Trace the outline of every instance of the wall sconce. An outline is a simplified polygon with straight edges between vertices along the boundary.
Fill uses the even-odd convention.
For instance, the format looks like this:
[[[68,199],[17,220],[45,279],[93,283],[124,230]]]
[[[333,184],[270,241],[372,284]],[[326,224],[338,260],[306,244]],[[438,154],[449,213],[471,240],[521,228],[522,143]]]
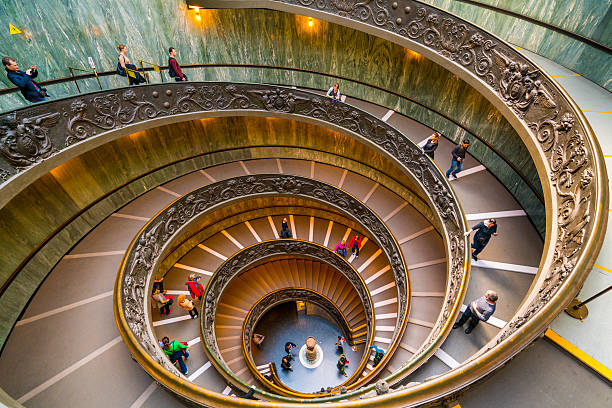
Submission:
[[[189,5],[188,7],[189,9],[193,9],[195,12],[195,18],[197,21],[201,21],[200,7],[198,6],[193,6]]]

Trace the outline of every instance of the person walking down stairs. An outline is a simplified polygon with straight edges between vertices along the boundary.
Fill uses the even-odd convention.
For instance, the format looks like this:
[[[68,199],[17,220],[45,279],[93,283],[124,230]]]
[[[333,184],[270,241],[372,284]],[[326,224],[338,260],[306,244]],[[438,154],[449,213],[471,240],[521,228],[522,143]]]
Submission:
[[[201,283],[199,283],[200,276],[198,276],[194,273],[189,275],[189,280],[185,283],[187,286],[191,296],[193,300],[197,299],[201,300],[204,292],[204,289]]]
[[[190,346],[186,343],[175,340],[171,342],[167,336],[162,339],[163,351],[173,364],[178,363],[181,371],[184,375],[188,375],[188,367],[184,360],[188,359],[189,355]]]
[[[177,301],[179,306],[183,307],[183,309],[189,313],[192,319],[196,319],[198,317],[198,313],[196,307],[195,309],[194,303],[183,294],[182,294],[178,296]]]
[[[470,320],[465,332],[467,334],[471,333],[472,331],[480,321],[487,321],[493,314],[496,308],[496,303],[498,299],[498,296],[496,292],[488,289],[484,297],[479,298],[474,301],[467,307],[459,321],[453,325],[453,330],[464,325],[466,321]]]
[[[166,291],[161,292],[159,289],[156,289],[152,297],[156,304],[160,310],[160,314],[161,316],[165,315],[169,315],[172,311],[170,308],[170,304],[171,306],[173,302],[173,297],[165,295]]]
[[[291,231],[288,226],[287,219],[285,218],[284,217],[282,223],[281,227],[280,238],[292,238],[292,234]]]
[[[360,235],[356,234],[356,235],[352,237],[349,243],[349,247],[351,248],[352,253],[355,257],[356,259],[359,255],[359,251],[361,247],[362,238]]]

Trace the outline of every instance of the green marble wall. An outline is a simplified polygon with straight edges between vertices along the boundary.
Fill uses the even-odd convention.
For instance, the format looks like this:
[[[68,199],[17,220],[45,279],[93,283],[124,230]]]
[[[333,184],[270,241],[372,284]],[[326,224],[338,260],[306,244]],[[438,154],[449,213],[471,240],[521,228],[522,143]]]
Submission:
[[[444,113],[494,145],[525,174],[532,184],[541,189],[535,168],[525,148],[516,133],[495,107],[466,83],[448,71],[417,54],[384,40],[347,28],[319,21],[310,29],[305,17],[266,10],[202,10],[202,22],[197,22],[181,0],[153,0],[127,3],[123,0],[39,0],[35,2],[8,0],[0,4],[0,28],[11,22],[24,31],[24,35],[10,36],[0,46],[1,53],[15,56],[22,65],[38,64],[43,79],[67,75],[67,65],[84,66],[91,55],[101,71],[115,69],[117,58],[115,47],[117,43],[127,43],[132,61],[140,59],[165,64],[167,47],[171,45],[179,49],[179,60],[183,63],[237,63],[295,67],[330,73],[359,80],[401,93]],[[321,76],[275,70],[240,69],[201,69],[188,71],[192,80],[221,80],[282,83],[326,89],[332,80]],[[341,85],[345,93],[397,110],[443,133],[452,140],[459,141],[467,133],[449,121],[417,105],[383,92],[349,83]],[[471,147],[472,152],[483,163],[512,191],[534,220],[542,219],[543,209],[525,183],[493,152],[476,142]],[[55,98],[75,94],[74,84],[49,86],[49,90]],[[21,96],[0,97],[0,109],[15,108]],[[125,81],[121,76],[102,77],[104,87],[124,86]],[[93,80],[81,81],[82,90],[94,91],[98,84]],[[6,84],[6,78],[0,74],[0,80]]]
[[[612,55],[565,35],[520,19],[474,5],[455,0],[421,0],[424,2],[454,13],[494,33],[509,42],[534,52],[552,60],[582,75],[612,92]],[[476,0],[481,3],[498,7],[559,27],[565,30],[591,39],[612,48],[612,0]]]

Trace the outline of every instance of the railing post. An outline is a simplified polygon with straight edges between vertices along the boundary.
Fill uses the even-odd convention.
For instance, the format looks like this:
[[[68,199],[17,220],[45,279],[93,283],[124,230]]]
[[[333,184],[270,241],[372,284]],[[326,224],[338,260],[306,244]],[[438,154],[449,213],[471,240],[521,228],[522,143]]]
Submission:
[[[72,77],[76,86],[77,90],[79,94],[81,93],[77,80],[74,74],[73,69],[72,67],[69,67],[69,70]]]
[[[96,69],[93,70],[93,71],[99,86],[100,90],[102,90],[103,89]]]

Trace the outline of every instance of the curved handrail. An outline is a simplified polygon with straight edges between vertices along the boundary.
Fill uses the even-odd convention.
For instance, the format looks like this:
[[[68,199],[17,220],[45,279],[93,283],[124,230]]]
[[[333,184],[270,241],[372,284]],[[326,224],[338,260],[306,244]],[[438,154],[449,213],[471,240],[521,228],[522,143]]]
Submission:
[[[206,7],[230,8],[266,8],[314,17],[369,32],[416,51],[453,72],[471,84],[497,107],[513,126],[529,150],[537,166],[545,195],[546,209],[546,235],[544,253],[532,289],[513,317],[491,342],[469,361],[432,381],[396,393],[405,397],[404,404],[449,394],[458,387],[477,380],[501,365],[543,332],[552,319],[569,303],[588,274],[601,247],[608,218],[609,194],[604,160],[598,143],[585,117],[568,94],[540,67],[505,41],[451,13],[415,0],[386,1],[328,0],[211,0],[206,2]],[[395,396],[390,396],[384,400],[390,404]]]
[[[460,211],[456,212],[459,207],[452,192],[434,164],[423,156],[418,148],[402,137],[396,137],[397,131],[367,114],[368,120],[359,118],[363,113],[330,100],[326,98],[294,90],[281,91],[268,88],[264,90],[260,88],[246,93],[239,84],[224,86],[218,84],[201,87],[202,91],[209,90],[214,92],[202,94],[193,84],[188,84],[186,96],[180,98],[182,109],[188,110],[194,106],[203,107],[202,103],[206,103],[206,96],[219,98],[213,103],[208,105],[210,110],[219,106],[232,109],[242,108],[246,111],[262,105],[269,114],[275,111],[312,116],[317,119],[331,119],[340,129],[346,128],[353,132],[374,140],[377,146],[401,162],[406,172],[411,173],[425,191],[429,189],[434,196],[432,204],[437,209],[446,233],[447,251],[453,259],[449,264],[449,269],[453,270],[449,278],[450,291],[447,298],[454,299],[445,303],[439,317],[437,324],[443,324],[449,316],[454,316],[459,312],[460,299],[463,295],[467,276],[464,262],[467,262],[465,248],[466,241],[462,233],[465,223]],[[445,330],[437,330],[435,335],[429,340],[438,345],[449,332]],[[338,111],[339,115],[330,115],[326,112],[327,108]],[[423,362],[430,355],[417,355]],[[154,231],[144,231],[145,236],[154,235]],[[319,101],[313,106],[309,105],[313,98]],[[393,264],[397,263],[399,259],[391,257]],[[398,281],[399,287],[405,287],[402,282]],[[400,339],[396,336],[395,347]],[[150,240],[143,236],[143,242]],[[121,271],[125,271],[125,262]],[[258,102],[252,104],[251,99]],[[154,242],[156,237],[150,237]],[[403,327],[407,320],[404,318]],[[400,297],[400,304],[404,302]]]
[[[344,314],[336,304],[330,299],[312,288],[296,287],[281,289],[268,293],[257,301],[250,309],[243,323],[242,330],[242,346],[243,356],[251,373],[260,381],[268,386],[281,395],[285,395],[298,398],[318,397],[325,396],[320,394],[299,392],[294,390],[287,386],[279,379],[279,385],[272,382],[272,386],[268,384],[267,380],[257,369],[253,361],[251,349],[251,342],[252,336],[255,326],[261,317],[272,308],[283,302],[307,299],[311,302],[318,304],[327,310],[335,310],[332,314],[343,331],[350,333],[350,327]],[[365,350],[361,362],[351,377],[346,380],[341,384],[332,389],[335,390],[352,381],[361,373],[368,361],[368,354]],[[374,315],[369,319],[374,320]],[[372,335],[367,336],[371,339]]]
[[[425,103],[403,94],[395,90],[389,89],[357,79],[347,77],[309,69],[285,66],[275,66],[256,64],[199,64],[186,64],[181,66],[182,69],[219,68],[250,68],[280,70],[318,75],[346,82],[350,82],[387,93],[408,101],[435,113],[472,136],[484,145],[509,166],[521,179],[530,189],[537,198],[543,203],[544,197],[535,185],[529,179],[513,162],[484,138],[472,130],[467,128],[466,125],[446,114]],[[64,77],[38,82],[41,85],[50,85],[70,82],[76,79],[84,79],[93,78],[94,74],[81,74],[74,77]],[[19,92],[19,88],[15,87],[0,89],[0,95]],[[111,70],[97,73],[100,77],[117,75],[115,70]],[[167,70],[168,66],[160,66],[160,70]],[[153,71],[153,68],[144,68],[145,71]],[[287,85],[285,84],[268,84],[271,85]],[[301,87],[304,89],[309,89],[309,87]]]
[[[237,114],[281,117],[307,121],[331,127],[356,138],[375,148],[395,162],[404,173],[410,175],[440,217],[447,253],[453,261],[449,263],[449,291],[436,325],[439,329],[430,338],[437,346],[448,334],[446,319],[458,313],[467,273],[466,239],[461,232],[465,229],[465,222],[453,191],[434,163],[424,156],[419,148],[386,123],[375,117],[349,105],[335,102],[326,97],[299,90],[256,84],[199,83],[151,85],[117,91],[105,91],[38,105],[36,109],[52,103],[55,108],[53,113],[29,117],[30,108],[17,111],[10,123],[21,130],[36,133],[46,146],[66,146],[62,151],[40,150],[28,163],[29,167],[7,182],[5,188],[18,180],[22,182],[32,178],[74,153],[91,147],[83,142],[90,139],[99,144],[139,129],[202,117]],[[139,301],[140,291],[135,289],[125,293],[130,299],[131,326],[124,317],[117,317],[127,342],[134,342],[133,329],[140,335],[149,334],[143,327],[145,320],[135,312],[145,307]],[[142,357],[143,365],[155,372],[160,366],[145,350],[149,350],[155,355],[155,343],[131,348],[136,358]],[[426,353],[415,356],[423,363],[430,355]],[[127,286],[138,288],[143,277]],[[210,398],[205,392],[199,391],[200,398]],[[143,237],[146,246],[156,244]],[[406,287],[405,283],[398,281],[400,287]],[[392,258],[398,264],[401,257]],[[143,265],[155,259],[148,259]],[[133,276],[126,279],[137,279]]]
[[[375,325],[374,306],[365,282],[359,273],[349,262],[326,247],[313,242],[296,239],[275,239],[256,243],[238,251],[221,264],[210,278],[205,289],[201,308],[200,331],[203,335],[202,341],[208,354],[213,352],[215,358],[210,360],[224,363],[216,368],[227,373],[232,372],[225,363],[217,344],[215,328],[215,317],[218,305],[226,288],[233,279],[245,271],[259,265],[262,261],[284,255],[313,258],[331,266],[342,274],[351,284],[361,299],[368,325],[368,347],[373,341],[373,334]],[[330,194],[335,199],[347,199],[331,193],[325,184],[321,183],[316,187],[319,191],[317,197],[322,193]],[[242,341],[246,348],[245,353],[250,356],[251,352],[250,336]],[[312,398],[311,393],[296,393],[291,397],[302,398]],[[399,317],[396,324],[396,335],[403,333],[399,327],[403,321]],[[342,386],[354,380],[358,372],[345,381]],[[360,364],[359,369],[363,369],[368,362],[365,358]],[[243,336],[253,328],[248,326],[243,332]],[[386,241],[383,236],[375,235],[374,240],[382,239]],[[407,312],[407,310],[399,310],[398,317]],[[371,217],[371,215],[361,213],[362,216]],[[381,228],[374,228],[380,234]],[[239,385],[246,386],[241,380]],[[331,200],[326,201],[331,204]]]

